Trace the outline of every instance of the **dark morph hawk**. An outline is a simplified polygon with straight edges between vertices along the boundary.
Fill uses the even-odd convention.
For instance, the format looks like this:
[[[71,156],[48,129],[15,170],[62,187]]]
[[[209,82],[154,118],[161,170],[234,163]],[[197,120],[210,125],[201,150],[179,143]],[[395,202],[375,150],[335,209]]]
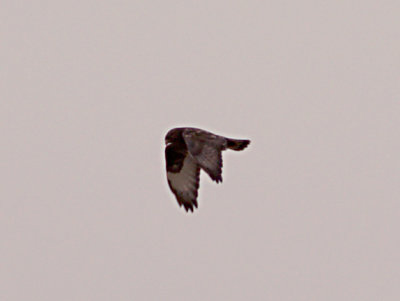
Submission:
[[[166,161],[167,176],[169,187],[175,195],[179,205],[184,207],[186,211],[193,211],[193,207],[198,207],[197,199],[199,184],[199,180],[200,170],[202,169],[217,183],[222,182],[222,159],[221,152],[227,149],[238,151],[242,150],[249,145],[250,140],[242,140],[232,139],[217,135],[200,129],[192,128],[174,128],[169,131],[165,138],[166,147],[165,151]]]

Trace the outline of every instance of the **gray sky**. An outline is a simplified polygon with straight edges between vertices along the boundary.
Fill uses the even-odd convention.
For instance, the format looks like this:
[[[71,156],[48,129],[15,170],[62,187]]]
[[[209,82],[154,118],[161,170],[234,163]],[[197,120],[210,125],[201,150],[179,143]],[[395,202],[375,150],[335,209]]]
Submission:
[[[0,186],[0,300],[22,300],[308,300],[400,300],[399,188],[400,70],[400,9],[398,1],[304,1],[293,3],[282,1],[3,1],[0,19],[1,48],[0,131]],[[252,145],[242,153],[226,152],[224,156],[223,185],[216,185],[203,174],[201,178],[198,211],[188,215],[178,206],[166,183],[163,149],[165,131],[176,126],[194,126],[232,137],[252,139]]]

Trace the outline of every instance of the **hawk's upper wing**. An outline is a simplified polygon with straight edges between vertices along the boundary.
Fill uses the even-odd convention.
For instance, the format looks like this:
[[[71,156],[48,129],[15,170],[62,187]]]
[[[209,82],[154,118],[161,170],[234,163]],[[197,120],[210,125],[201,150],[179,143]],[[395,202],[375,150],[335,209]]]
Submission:
[[[208,173],[211,179],[217,182],[222,182],[222,161],[221,150],[225,149],[226,145],[226,139],[220,136],[217,136],[205,131],[194,129],[186,129],[183,133],[183,137],[187,146],[189,152],[200,166],[204,170]]]
[[[193,211],[193,206],[197,208],[198,206],[197,199],[199,184],[199,180],[200,168],[194,159],[187,151],[185,145],[180,145],[172,144],[167,146],[165,153],[166,157],[168,183],[170,188],[175,195],[179,205],[184,207],[186,211],[190,210]]]

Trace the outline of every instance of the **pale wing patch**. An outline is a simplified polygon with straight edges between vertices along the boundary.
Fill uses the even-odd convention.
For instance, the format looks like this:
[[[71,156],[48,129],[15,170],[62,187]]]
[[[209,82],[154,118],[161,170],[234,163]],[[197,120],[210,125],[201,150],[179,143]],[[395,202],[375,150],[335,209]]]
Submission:
[[[167,172],[168,181],[171,189],[175,194],[179,204],[181,205],[183,204],[186,210],[190,209],[193,210],[193,205],[197,208],[197,202],[196,200],[198,192],[199,184],[199,173],[200,171],[198,166],[194,159],[188,154],[184,160],[183,165],[180,171],[176,173],[172,172]]]

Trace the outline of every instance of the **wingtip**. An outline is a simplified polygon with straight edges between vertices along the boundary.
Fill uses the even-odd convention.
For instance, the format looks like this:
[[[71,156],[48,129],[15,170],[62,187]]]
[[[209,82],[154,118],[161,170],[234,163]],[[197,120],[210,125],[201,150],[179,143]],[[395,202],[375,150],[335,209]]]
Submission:
[[[223,181],[222,175],[220,174],[214,175],[216,174],[210,174],[210,178],[213,179],[211,180],[217,183],[222,183]]]
[[[194,212],[194,208],[198,208],[197,202],[195,203],[183,203],[184,208],[187,213],[190,213],[188,212],[192,213]]]

